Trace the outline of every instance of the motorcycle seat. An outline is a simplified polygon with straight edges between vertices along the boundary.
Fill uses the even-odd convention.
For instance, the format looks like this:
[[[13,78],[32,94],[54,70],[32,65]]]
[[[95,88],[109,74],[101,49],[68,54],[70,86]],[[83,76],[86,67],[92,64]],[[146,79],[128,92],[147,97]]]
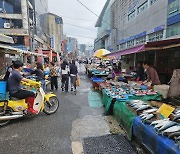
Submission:
[[[10,100],[15,101],[21,100],[21,99],[14,97],[10,97]]]

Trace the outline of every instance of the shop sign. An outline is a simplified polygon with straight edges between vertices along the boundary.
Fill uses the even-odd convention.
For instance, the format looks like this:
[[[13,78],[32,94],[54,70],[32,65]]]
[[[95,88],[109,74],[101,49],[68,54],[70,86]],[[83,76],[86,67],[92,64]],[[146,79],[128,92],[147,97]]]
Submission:
[[[162,30],[165,28],[165,25],[161,25],[161,26],[156,27],[153,29],[147,32],[147,34],[151,34]]]
[[[166,118],[167,118],[171,115],[170,114],[176,109],[166,104],[164,104],[159,108],[158,112],[164,116]]]
[[[12,35],[19,36],[24,35],[28,35],[28,30],[22,29],[0,29],[0,33],[4,34],[5,35]]]
[[[51,41],[51,47],[54,51],[55,47],[55,37],[53,36],[52,35],[50,39]]]

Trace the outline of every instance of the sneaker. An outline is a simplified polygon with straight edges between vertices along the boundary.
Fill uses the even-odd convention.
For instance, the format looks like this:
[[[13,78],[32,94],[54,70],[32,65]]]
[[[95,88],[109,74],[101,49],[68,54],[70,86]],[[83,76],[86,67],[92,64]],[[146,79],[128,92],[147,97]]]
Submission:
[[[65,91],[63,87],[62,90],[63,93]]]
[[[73,92],[73,86],[71,89],[71,92]]]

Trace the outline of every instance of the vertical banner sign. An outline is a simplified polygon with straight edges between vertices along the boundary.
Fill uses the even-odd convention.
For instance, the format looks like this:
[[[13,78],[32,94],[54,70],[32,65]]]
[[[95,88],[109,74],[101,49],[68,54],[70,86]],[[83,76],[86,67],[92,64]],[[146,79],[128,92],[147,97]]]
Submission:
[[[51,49],[55,50],[55,38],[53,34],[50,39],[51,41]]]

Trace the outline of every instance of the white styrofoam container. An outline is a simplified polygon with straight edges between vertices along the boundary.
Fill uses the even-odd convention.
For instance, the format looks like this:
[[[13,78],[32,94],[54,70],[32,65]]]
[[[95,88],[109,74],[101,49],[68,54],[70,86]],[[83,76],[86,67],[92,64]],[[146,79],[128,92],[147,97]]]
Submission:
[[[164,85],[156,85],[154,86],[154,90],[161,94],[164,99],[166,99],[168,96],[168,94],[170,86],[168,85],[162,84]]]

